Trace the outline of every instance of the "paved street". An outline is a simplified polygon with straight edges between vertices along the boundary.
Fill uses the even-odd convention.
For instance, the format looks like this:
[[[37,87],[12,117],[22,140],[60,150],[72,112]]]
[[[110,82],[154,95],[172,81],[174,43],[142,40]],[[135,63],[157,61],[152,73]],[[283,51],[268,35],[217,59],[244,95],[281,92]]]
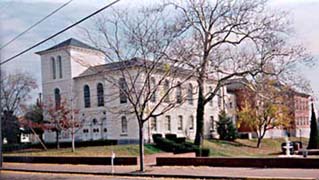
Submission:
[[[0,173],[0,180],[75,180],[73,179],[80,180],[106,180],[110,179],[115,180],[146,180],[151,178],[126,177],[122,177],[106,176],[83,175],[61,174],[41,173],[34,173],[18,172],[8,171],[4,171]],[[158,179],[166,180],[167,179],[161,178],[155,178]]]
[[[175,166],[171,167],[165,166],[157,167],[159,166],[146,166],[146,172],[142,174],[148,176],[173,177],[177,177],[188,178],[193,177],[200,178],[198,177],[205,178],[227,177],[238,178],[270,178],[307,179],[319,179],[319,169],[295,169],[273,168],[238,168],[216,167],[203,167],[186,166],[188,167]],[[33,171],[49,173],[63,173],[67,174],[72,173],[79,173],[77,174],[85,173],[104,176],[105,175],[109,175],[111,171],[111,166],[101,166],[79,165],[70,165],[48,164],[37,164],[15,163],[4,163],[4,170]],[[116,166],[114,170],[116,174],[127,176],[132,175],[139,175],[137,166]],[[65,176],[63,175],[56,177],[58,179]],[[133,177],[134,180],[138,177]],[[95,178],[100,178],[99,176]]]

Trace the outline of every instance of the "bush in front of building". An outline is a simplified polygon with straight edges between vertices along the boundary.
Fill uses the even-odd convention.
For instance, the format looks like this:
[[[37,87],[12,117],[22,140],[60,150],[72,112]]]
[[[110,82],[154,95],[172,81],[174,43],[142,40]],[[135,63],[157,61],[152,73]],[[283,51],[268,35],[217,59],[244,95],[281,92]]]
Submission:
[[[192,143],[188,142],[184,142],[186,141],[186,138],[173,138],[177,136],[175,135],[164,136],[167,138],[163,138],[161,135],[157,134],[154,134],[153,137],[154,142],[158,148],[164,151],[168,152],[172,152],[175,154],[183,153],[194,152],[196,153],[196,156],[209,156],[210,149],[209,151],[209,149],[201,148],[200,148]]]
[[[179,137],[174,141],[177,143],[185,143],[186,142],[186,138],[184,137]]]
[[[176,134],[165,134],[165,138],[172,141],[176,142],[177,136]]]
[[[152,137],[153,140],[155,144],[156,144],[156,143],[158,139],[158,138],[162,138],[163,137],[162,134],[153,134]]]

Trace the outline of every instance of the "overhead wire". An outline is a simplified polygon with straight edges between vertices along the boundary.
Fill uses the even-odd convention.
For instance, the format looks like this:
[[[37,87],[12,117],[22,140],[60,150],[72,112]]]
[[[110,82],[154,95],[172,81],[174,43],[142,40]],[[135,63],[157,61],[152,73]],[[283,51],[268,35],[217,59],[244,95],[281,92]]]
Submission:
[[[27,48],[19,53],[7,59],[6,59],[0,63],[0,65],[6,64],[7,63],[22,55],[38,46],[55,37],[61,34],[77,25],[81,23],[95,15],[108,8],[120,1],[121,0],[116,0],[112,2],[100,9],[85,17],[71,25],[70,25],[56,33],[41,41],[28,48]]]
[[[1,46],[0,49],[1,50],[6,47],[12,43],[20,37],[22,36],[35,27],[59,11],[72,2],[74,0],[69,0],[69,1],[60,6],[56,9],[41,19],[35,23],[19,34]]]

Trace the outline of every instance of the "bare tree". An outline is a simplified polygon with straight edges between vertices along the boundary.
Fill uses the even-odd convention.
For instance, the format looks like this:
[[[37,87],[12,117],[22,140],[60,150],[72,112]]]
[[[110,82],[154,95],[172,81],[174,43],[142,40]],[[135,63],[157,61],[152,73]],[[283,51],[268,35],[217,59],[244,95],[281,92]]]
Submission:
[[[192,78],[193,72],[184,68],[183,62],[177,61],[170,61],[163,55],[173,46],[177,39],[180,39],[181,30],[171,25],[163,12],[159,11],[152,11],[149,9],[141,9],[132,16],[127,12],[133,12],[114,10],[113,14],[98,19],[95,30],[85,30],[91,42],[105,53],[107,65],[92,67],[83,61],[82,65],[90,67],[85,73],[97,74],[119,91],[111,92],[105,96],[109,97],[109,101],[119,101],[128,105],[118,110],[113,110],[113,113],[124,113],[133,114],[138,122],[139,132],[140,170],[144,172],[144,135],[145,123],[151,119],[159,117],[163,115],[167,112],[183,104],[186,100],[186,94],[182,92],[187,87],[183,84]],[[172,97],[174,92],[176,98]]]
[[[198,84],[197,121],[195,144],[200,145],[203,137],[204,115],[205,105],[215,97],[223,86],[227,85],[230,79],[237,78],[252,78],[260,73],[271,74],[278,76],[291,67],[293,63],[298,60],[302,61],[303,51],[305,49],[298,47],[289,47],[287,43],[289,39],[290,26],[285,13],[275,12],[268,8],[266,0],[241,0],[237,1],[225,0],[216,0],[212,1],[200,0],[182,0],[178,1],[164,1],[163,5],[157,10],[170,9],[176,27],[180,27],[184,37],[166,56],[168,59],[187,62],[188,66],[196,72],[195,76]],[[205,85],[208,79],[213,79],[216,85],[211,92],[205,92]]]
[[[36,80],[31,76],[29,74],[23,73],[17,73],[5,75],[6,74],[2,72],[1,87],[0,91],[1,91],[2,96],[1,101],[3,110],[9,111],[14,113],[15,114],[19,113],[21,106],[23,106],[31,97],[30,95],[31,91],[37,88]]]

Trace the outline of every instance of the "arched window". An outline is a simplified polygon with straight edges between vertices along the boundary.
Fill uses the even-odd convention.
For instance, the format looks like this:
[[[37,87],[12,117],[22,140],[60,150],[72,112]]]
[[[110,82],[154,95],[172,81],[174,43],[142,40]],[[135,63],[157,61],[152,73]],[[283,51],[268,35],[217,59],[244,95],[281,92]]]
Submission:
[[[90,97],[90,89],[88,85],[85,85],[83,89],[84,95],[84,106],[85,108],[89,108],[91,106]]]
[[[57,60],[58,66],[59,78],[62,78],[63,77],[62,70],[62,60],[61,56],[58,56],[58,60],[57,58],[58,62]]]
[[[169,102],[170,100],[169,92],[168,94],[170,84],[168,80],[165,80],[164,85],[164,95],[166,95],[164,98],[164,102]]]
[[[182,88],[180,82],[178,82],[176,90],[176,102],[178,103],[182,103]]]
[[[56,67],[55,58],[53,57],[51,57],[51,61],[52,73],[52,78],[55,79],[56,79]]]
[[[151,85],[151,89],[150,90],[152,94],[151,97],[151,100],[150,98],[151,102],[156,102],[156,89],[155,91],[156,87],[156,82],[154,77],[151,77],[151,81],[150,79],[151,83],[150,81]]]
[[[60,107],[61,103],[61,99],[60,90],[57,88],[55,88],[54,93],[55,105],[56,109]]]
[[[193,87],[191,83],[188,85],[187,94],[188,103],[191,105],[193,105]]]
[[[102,83],[98,83],[97,86],[97,103],[99,107],[102,106],[104,106],[104,90],[103,85]]]
[[[127,90],[127,86],[126,82],[124,78],[120,78],[119,81],[119,87],[120,101],[121,105],[123,103],[127,103],[127,98],[126,94]]]
[[[121,132],[123,133],[127,133],[128,127],[127,120],[125,116],[122,116],[121,119]]]

